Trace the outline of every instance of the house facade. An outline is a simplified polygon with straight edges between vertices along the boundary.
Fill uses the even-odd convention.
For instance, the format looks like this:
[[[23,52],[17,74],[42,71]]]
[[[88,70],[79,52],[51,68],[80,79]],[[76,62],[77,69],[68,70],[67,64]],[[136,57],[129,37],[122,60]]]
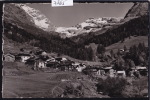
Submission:
[[[47,68],[45,61],[41,60],[37,60],[34,65],[35,70],[37,68]]]
[[[4,56],[3,60],[7,62],[14,62],[15,60],[15,56],[9,53],[5,55]]]
[[[116,74],[117,77],[121,77],[125,78],[126,76],[126,75],[125,71],[117,71]]]
[[[136,68],[132,68],[132,69],[130,72],[131,74],[131,71],[132,71],[133,74],[138,72],[139,72],[140,75],[144,76],[148,76],[148,68],[139,66],[134,67]],[[135,75],[133,75],[133,76],[134,76]]]
[[[80,65],[76,67],[76,69],[78,72],[82,72],[82,70],[86,68],[86,66],[81,64],[78,64]]]
[[[96,75],[99,76],[104,76],[105,75],[105,71],[101,69],[99,69],[98,71],[97,69]]]
[[[25,60],[27,60],[31,57],[30,54],[21,53],[17,55],[17,58],[20,58],[20,61],[24,63],[27,61]]]
[[[115,77],[116,75],[115,76],[116,72],[114,69],[110,69],[109,72],[109,76],[111,77]]]
[[[29,56],[21,56],[21,62],[27,62],[25,61],[31,57]]]

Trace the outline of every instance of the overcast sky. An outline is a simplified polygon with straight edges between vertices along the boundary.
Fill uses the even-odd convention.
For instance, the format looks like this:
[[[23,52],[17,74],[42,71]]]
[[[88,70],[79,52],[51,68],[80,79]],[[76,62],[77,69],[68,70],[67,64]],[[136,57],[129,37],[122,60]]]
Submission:
[[[31,4],[27,4],[31,7],[39,10],[50,19],[51,22],[56,26],[66,27],[73,26],[84,21],[89,18],[107,17],[124,17],[127,12],[133,5],[133,3],[77,3],[72,6],[64,7],[51,7],[51,4],[43,4],[37,3],[33,3]]]

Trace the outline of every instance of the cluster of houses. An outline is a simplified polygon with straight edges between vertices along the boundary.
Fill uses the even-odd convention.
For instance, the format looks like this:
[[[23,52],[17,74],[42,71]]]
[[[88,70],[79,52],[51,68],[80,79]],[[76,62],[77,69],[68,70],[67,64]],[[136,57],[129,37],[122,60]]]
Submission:
[[[41,50],[33,51],[26,51],[24,50],[19,53],[17,54],[10,53],[4,54],[3,59],[3,61],[10,62],[20,62],[24,63],[28,66],[35,70],[50,68],[61,69],[59,70],[67,71],[65,70],[73,71],[75,70],[79,72],[82,72],[83,69],[86,68],[85,64],[81,63],[78,63],[70,60],[64,57],[59,57],[49,56],[46,52]]]
[[[58,57],[50,56],[45,52],[41,50],[31,51],[25,52],[23,49],[23,51],[17,54],[8,53],[3,56],[3,60],[7,62],[13,62],[18,61],[24,63],[28,66],[35,70],[50,68],[57,69],[63,71],[74,71],[83,72],[83,73],[88,75],[90,74],[96,77],[107,76],[113,77],[117,77],[119,76],[121,77],[132,76],[130,77],[134,76],[139,77],[141,75],[148,75],[148,71],[146,67],[135,66],[137,67],[133,68],[132,68],[128,71],[129,72],[121,70],[123,71],[118,70],[118,71],[113,69],[113,66],[101,67],[103,66],[90,66],[83,64],[85,63],[80,63],[72,61],[64,57]]]
[[[84,69],[82,72],[88,75],[90,75],[96,78],[102,78],[103,76],[106,77],[104,76],[115,77],[120,77],[125,78],[126,76],[131,77],[135,77],[139,78],[141,76],[148,76],[148,69],[146,67],[142,67],[138,66],[134,68],[129,69],[128,71],[122,70],[114,70],[113,66],[107,67],[101,67],[97,66],[91,67],[91,66],[89,67]]]

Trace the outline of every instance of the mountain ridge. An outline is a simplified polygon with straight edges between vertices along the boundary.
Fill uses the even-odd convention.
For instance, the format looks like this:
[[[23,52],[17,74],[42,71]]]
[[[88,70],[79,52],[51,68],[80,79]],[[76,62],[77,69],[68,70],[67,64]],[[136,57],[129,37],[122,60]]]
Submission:
[[[15,17],[19,16],[17,15],[19,14],[20,16],[20,17],[24,16],[28,16],[27,20],[28,19],[27,21],[26,19],[26,23],[29,23],[29,26],[31,22],[33,26],[33,23],[36,27],[48,32],[50,31],[54,31],[55,29],[55,27],[50,21],[47,17],[38,10],[30,7],[25,4],[21,4],[19,3],[17,4],[13,3],[9,3],[11,4],[6,4],[3,6],[7,6],[5,7],[3,8],[6,10],[8,10],[6,9],[11,7],[8,7],[10,5],[14,8],[11,9],[17,8],[14,10],[13,10],[15,13],[15,10],[18,11],[22,11],[22,13],[16,13]],[[18,17],[19,21],[24,20],[20,18],[20,20]],[[13,14],[12,14],[13,16],[15,15]]]
[[[68,37],[69,38],[74,37],[72,36],[77,36],[81,34],[87,34],[91,32],[94,32],[99,31],[104,27],[110,27],[116,24],[117,23],[119,23],[122,18],[120,17],[121,18],[109,17],[103,17],[101,18],[90,18],[86,20],[83,22],[71,27],[58,27],[56,28],[56,32],[60,33],[60,37],[61,36],[64,38]]]
[[[146,29],[145,25],[149,25],[148,24],[146,21],[147,20],[148,21],[147,17],[148,14],[148,3],[135,3],[129,10],[125,16],[124,19],[120,19],[122,20],[118,23],[115,23],[112,27],[111,25],[106,27],[105,29],[105,27],[101,30],[94,32],[90,32],[87,34],[83,34],[76,36],[70,38],[75,42],[80,43],[85,43],[84,41],[86,41],[86,46],[87,45],[87,41],[92,40],[96,40],[93,38],[97,38],[97,36],[99,36],[103,34],[103,33],[107,33],[113,30],[115,30],[119,27],[122,27],[126,24],[131,22],[136,23],[133,21],[131,20],[138,19],[140,20],[140,22],[136,22],[137,24],[139,23],[141,23],[141,25],[144,25],[144,29],[145,27]],[[140,13],[138,9],[137,13],[135,8],[140,8],[140,11],[143,13],[139,15],[135,15],[139,13]],[[128,26],[134,27],[135,25],[131,26],[132,23],[127,25],[130,25]],[[124,31],[126,30],[122,29],[122,31],[120,29],[120,32]],[[130,15],[131,15],[133,16],[131,17],[126,17]],[[139,27],[139,29],[143,30],[140,28],[143,27],[143,26]],[[143,21],[141,20],[139,19],[143,19]],[[136,27],[137,26],[139,25],[136,25]],[[146,16],[146,17],[143,17],[145,16]],[[146,18],[146,19],[145,21],[145,18]]]
[[[145,3],[146,2],[142,3],[143,2],[139,3],[138,2],[134,3],[134,4],[128,11],[124,18],[133,17],[137,17],[145,15],[149,14],[148,13],[148,3],[147,2]]]
[[[55,52],[61,54],[67,55],[77,59],[86,60],[92,60],[92,48],[94,47],[86,48],[86,47],[92,43],[105,45],[103,46],[106,47],[120,41],[123,41],[125,37],[126,38],[134,35],[141,36],[147,36],[148,30],[148,16],[146,15],[141,16],[137,17],[127,18],[120,20],[120,22],[114,22],[113,24],[109,24],[112,20],[110,22],[106,23],[105,18],[103,24],[104,25],[97,27],[101,30],[92,31],[88,33],[84,32],[75,36],[67,38],[65,36],[59,36],[63,34],[54,31],[48,32],[36,26],[33,20],[32,19],[24,10],[17,6],[17,7],[12,4],[7,4],[4,8],[4,17],[3,15],[4,21],[3,19],[4,27],[4,35],[8,38],[21,43],[23,44],[26,43],[30,45],[32,45],[36,47],[40,47],[42,49],[47,52]],[[84,24],[79,25],[75,26],[82,30],[83,29],[85,28]],[[89,20],[90,24],[91,23],[95,21],[97,22],[97,20],[93,19],[87,20],[87,24]],[[95,29],[93,28],[89,27],[89,29]],[[103,21],[100,18],[100,22]],[[109,20],[109,18],[108,17],[108,22]],[[84,29],[87,30],[89,30],[88,29]]]
[[[28,15],[32,17],[33,21],[35,24],[37,26],[42,29],[46,31],[54,31],[55,29],[54,30],[55,27],[54,26],[47,17],[38,10],[35,9],[28,6],[24,4],[15,4],[24,10]]]

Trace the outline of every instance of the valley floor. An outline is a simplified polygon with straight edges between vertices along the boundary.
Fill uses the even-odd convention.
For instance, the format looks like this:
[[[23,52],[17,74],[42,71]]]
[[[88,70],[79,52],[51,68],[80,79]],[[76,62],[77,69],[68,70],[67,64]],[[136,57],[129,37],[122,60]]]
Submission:
[[[29,68],[30,67],[20,66],[19,67],[13,66],[18,64],[16,64],[8,63],[9,62],[3,64],[8,66],[4,66],[3,70],[3,74],[2,85],[3,83],[2,90],[2,97],[5,98],[53,98],[57,97],[56,95],[62,94],[62,93],[67,85],[70,83],[81,83],[84,91],[84,97],[89,98],[95,97],[100,98],[109,98],[109,96],[102,94],[98,94],[98,93],[95,86],[96,81],[91,78],[88,76],[78,72],[61,71],[57,72],[52,72],[34,71]],[[138,81],[142,80],[142,82],[136,84],[142,87],[141,93],[143,94],[143,92],[147,94],[148,92],[147,76],[145,76],[138,79],[136,79],[129,77],[126,78],[129,83],[132,83],[132,81]],[[132,95],[134,95],[135,94],[131,91],[132,85],[127,85],[127,86],[124,92],[125,92],[125,94],[132,97]]]
[[[89,80],[88,76],[81,74],[83,73],[75,72],[70,72],[62,71],[53,73],[40,71],[34,71],[27,67],[23,66],[18,66],[20,67],[13,66],[13,64],[12,63],[4,63],[4,65],[8,64],[6,65],[8,66],[4,66],[3,71],[3,81],[2,79],[3,89],[2,94],[3,98],[51,98],[55,97],[56,94],[61,94],[63,89],[65,88],[68,83],[69,82],[61,81],[64,80],[71,80],[71,82],[76,82],[84,84],[85,90],[85,96],[88,97],[109,97],[107,96],[101,95],[96,93],[96,89],[93,88],[93,81]],[[77,80],[77,78],[82,78],[80,77],[84,77],[84,80]],[[14,64],[15,65],[17,65],[18,64]],[[59,87],[60,89],[60,90],[58,89]]]

